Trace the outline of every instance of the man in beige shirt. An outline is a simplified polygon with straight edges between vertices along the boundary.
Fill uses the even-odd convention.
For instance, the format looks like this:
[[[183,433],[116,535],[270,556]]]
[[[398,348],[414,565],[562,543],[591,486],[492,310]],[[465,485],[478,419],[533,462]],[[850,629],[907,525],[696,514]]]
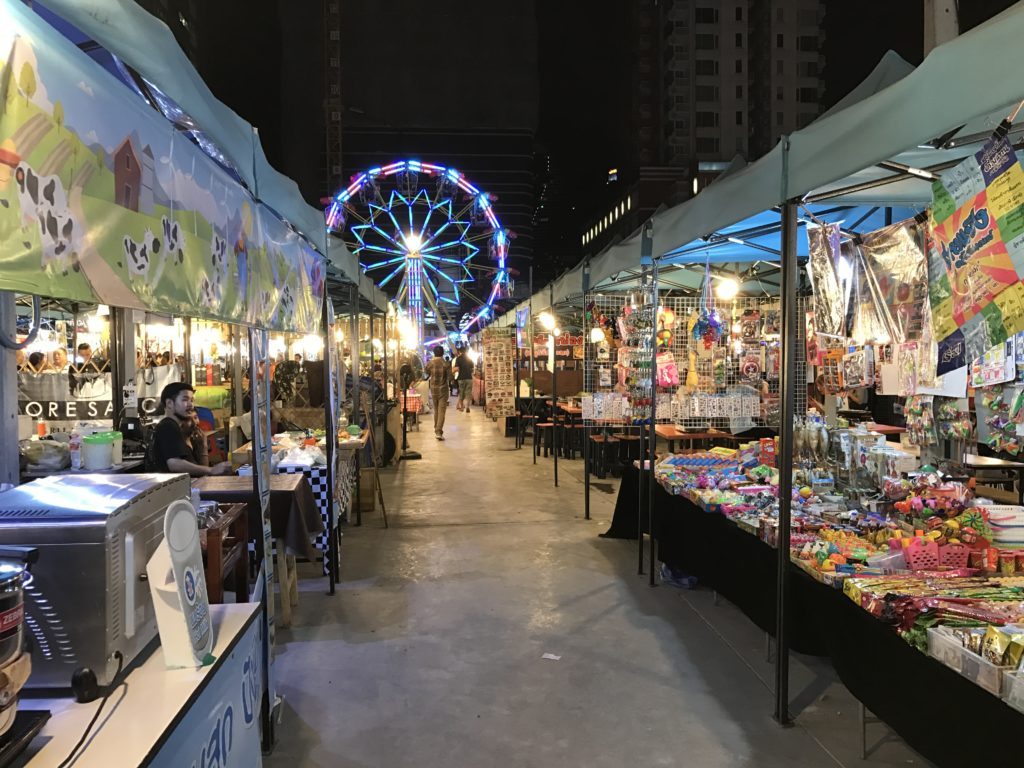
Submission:
[[[451,370],[450,366],[443,358],[444,350],[442,345],[434,346],[433,353],[434,357],[425,367],[434,413],[434,423],[435,437],[439,440],[444,440],[443,431],[446,411],[450,394]]]

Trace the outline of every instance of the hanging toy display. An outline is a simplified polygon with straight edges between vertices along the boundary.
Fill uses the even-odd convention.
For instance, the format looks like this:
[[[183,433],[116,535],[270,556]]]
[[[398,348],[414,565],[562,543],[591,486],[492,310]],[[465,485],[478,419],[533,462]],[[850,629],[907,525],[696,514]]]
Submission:
[[[674,311],[661,306],[658,311],[658,328],[656,338],[658,347],[667,349],[671,345],[674,334],[673,328],[676,320]]]
[[[712,281],[710,267],[710,263],[706,261],[705,275],[700,302],[700,308],[697,321],[693,329],[693,339],[703,342],[705,349],[711,349],[722,337],[724,324],[720,315],[714,305],[714,300],[711,285]]]

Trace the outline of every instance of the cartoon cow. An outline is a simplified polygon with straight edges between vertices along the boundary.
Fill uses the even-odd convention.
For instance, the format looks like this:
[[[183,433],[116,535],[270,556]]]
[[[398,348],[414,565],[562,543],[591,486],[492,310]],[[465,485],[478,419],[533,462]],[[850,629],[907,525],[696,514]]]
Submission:
[[[81,231],[70,212],[65,191],[59,176],[40,176],[25,162],[21,162],[16,167],[14,176],[16,180],[23,228],[27,227],[34,222],[38,224],[42,249],[41,266],[44,270],[53,261],[67,276],[69,268],[79,271],[78,254]]]
[[[200,302],[202,306],[208,309],[214,309],[219,307],[220,299],[220,288],[211,281],[208,276],[204,275],[200,283]]]
[[[214,233],[211,243],[211,269],[209,278],[204,278],[204,285],[201,285],[201,298],[209,293],[211,299],[220,302],[223,296],[223,285],[228,273],[228,247],[225,239]],[[207,306],[213,306],[212,302]]]
[[[179,226],[177,222],[163,215],[162,220],[162,226],[165,249],[167,256],[175,266],[182,266],[184,262],[183,246],[184,242]]]
[[[134,241],[131,237],[126,235],[123,240],[123,246],[124,254],[130,275],[134,277],[141,277],[154,286],[158,282],[163,270],[163,262],[167,257],[160,258],[161,242],[147,227],[141,242]],[[151,273],[151,269],[154,265],[158,267]]]
[[[294,314],[295,308],[295,299],[290,284],[285,284],[281,290],[279,295],[278,308],[278,316],[280,321],[285,322],[289,322]]]

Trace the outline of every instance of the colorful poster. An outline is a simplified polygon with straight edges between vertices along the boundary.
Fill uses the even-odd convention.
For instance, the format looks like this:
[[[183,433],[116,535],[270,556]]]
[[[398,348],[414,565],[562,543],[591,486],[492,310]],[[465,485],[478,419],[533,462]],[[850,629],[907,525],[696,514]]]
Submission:
[[[943,178],[933,182],[932,228],[928,251],[928,268],[934,336],[941,342],[960,328],[965,341],[967,359],[972,360],[1024,329],[1024,285],[1020,281],[1024,274],[1024,172],[1010,143],[1004,138],[989,142],[975,155],[944,174]]]
[[[232,174],[205,154],[190,138],[32,12],[16,2],[5,9],[13,23],[0,25],[0,244],[0,289],[303,333],[317,331],[323,294],[323,259],[275,214],[260,205]]]

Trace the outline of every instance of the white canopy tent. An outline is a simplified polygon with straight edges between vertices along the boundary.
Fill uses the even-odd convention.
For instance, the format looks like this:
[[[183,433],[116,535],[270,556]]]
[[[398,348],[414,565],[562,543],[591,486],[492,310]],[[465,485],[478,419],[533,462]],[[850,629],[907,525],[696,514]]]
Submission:
[[[791,198],[834,206],[896,206],[901,216],[931,203],[931,179],[977,150],[1024,95],[1024,85],[1017,74],[1024,63],[1024,51],[1018,44],[1024,33],[1024,3],[1019,3],[988,22],[933,50],[916,70],[890,51],[865,81],[810,126],[785,138],[762,159],[715,182],[689,201],[655,214],[651,220],[655,256],[663,264],[662,277],[672,281],[672,269],[680,269],[681,254],[691,254],[690,262],[703,262],[702,245],[722,230],[757,226],[758,217]],[[636,234],[590,258],[590,288],[612,284],[615,276],[637,271],[640,263],[640,234]],[[553,282],[553,294],[545,287],[534,296],[534,308],[558,302],[583,290],[583,262]],[[733,253],[735,263],[771,260],[762,248]],[[1013,129],[1012,138],[1020,138],[1024,129]]]
[[[272,209],[313,245],[349,282],[359,286],[361,295],[380,309],[386,309],[386,297],[371,283],[364,280],[358,264],[342,240],[328,237],[323,212],[305,202],[295,182],[272,167],[264,154],[257,129],[217,99],[179,47],[173,35],[164,23],[147,12],[132,0],[46,0],[42,4],[89,36],[137,72],[179,108],[182,114],[177,120],[203,139],[204,148],[212,147],[222,161],[261,202]]]

